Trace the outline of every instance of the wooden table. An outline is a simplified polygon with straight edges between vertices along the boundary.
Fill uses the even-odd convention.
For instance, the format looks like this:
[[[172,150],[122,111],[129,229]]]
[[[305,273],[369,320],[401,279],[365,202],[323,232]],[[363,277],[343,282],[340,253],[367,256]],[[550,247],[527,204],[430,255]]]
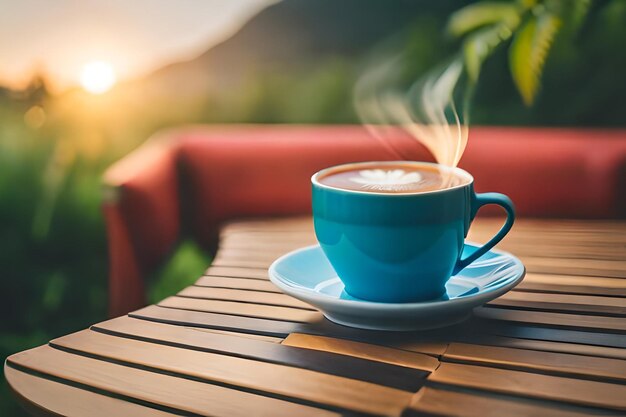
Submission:
[[[520,220],[500,247],[519,255],[529,271],[524,281],[513,291],[475,311],[475,316],[463,324],[441,330],[409,334],[364,331],[335,325],[309,306],[282,293],[267,280],[267,266],[280,254],[315,241],[309,218],[231,224],[222,231],[220,249],[212,266],[194,285],[159,303],[7,358],[4,372],[15,394],[31,409],[43,414],[82,416],[155,416],[178,415],[229,416],[440,415],[477,416],[559,416],[626,415],[626,222],[536,221]],[[483,242],[498,226],[498,220],[476,221],[469,238]]]

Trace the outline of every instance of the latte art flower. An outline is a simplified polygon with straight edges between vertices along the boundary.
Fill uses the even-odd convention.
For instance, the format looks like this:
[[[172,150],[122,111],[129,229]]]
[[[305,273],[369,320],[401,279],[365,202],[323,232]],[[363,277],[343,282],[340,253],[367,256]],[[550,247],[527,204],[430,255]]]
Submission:
[[[370,170],[362,170],[358,172],[359,176],[351,177],[350,181],[361,184],[362,188],[371,190],[392,191],[401,191],[409,189],[411,185],[418,183],[422,180],[422,176],[417,172],[407,172],[401,169],[388,170],[376,169]]]

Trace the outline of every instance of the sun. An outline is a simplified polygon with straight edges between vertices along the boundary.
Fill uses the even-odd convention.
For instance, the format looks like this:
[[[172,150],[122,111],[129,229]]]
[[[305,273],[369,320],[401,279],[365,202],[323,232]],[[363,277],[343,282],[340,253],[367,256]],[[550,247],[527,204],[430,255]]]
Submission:
[[[111,89],[117,81],[115,72],[111,64],[105,61],[93,61],[84,65],[80,76],[80,85],[87,91],[94,94],[101,94]]]

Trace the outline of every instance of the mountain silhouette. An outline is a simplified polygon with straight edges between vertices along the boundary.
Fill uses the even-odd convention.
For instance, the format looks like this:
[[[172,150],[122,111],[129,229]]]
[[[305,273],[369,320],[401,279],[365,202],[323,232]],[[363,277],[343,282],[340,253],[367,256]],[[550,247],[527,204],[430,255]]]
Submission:
[[[256,72],[272,72],[281,73],[323,65],[327,58],[337,57],[356,59],[371,49],[379,42],[405,28],[422,13],[444,15],[460,6],[462,2],[449,0],[435,2],[423,0],[285,0],[265,8],[245,24],[234,35],[190,61],[173,64],[156,71],[144,80],[154,88],[163,89],[171,94],[184,95],[196,95],[210,91],[221,91],[242,82]]]

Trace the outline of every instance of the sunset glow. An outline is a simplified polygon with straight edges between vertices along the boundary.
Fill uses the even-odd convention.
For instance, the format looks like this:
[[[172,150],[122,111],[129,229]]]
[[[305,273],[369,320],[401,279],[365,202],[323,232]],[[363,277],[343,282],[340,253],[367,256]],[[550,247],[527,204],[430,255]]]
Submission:
[[[117,82],[142,78],[163,67],[174,63],[187,61],[198,56],[214,45],[228,38],[260,10],[278,0],[207,0],[171,1],[142,0],[124,1],[69,1],[51,2],[43,0],[23,0],[19,1],[1,1],[0,26],[0,39],[16,39],[10,42],[0,42],[0,85],[15,89],[25,89],[35,76],[43,76],[50,91],[57,93],[78,86],[85,87],[80,76],[87,62],[105,60],[113,67]],[[41,38],[42,33],[48,34],[45,43]],[[146,11],[150,11],[150,19],[146,18]]]
[[[110,63],[103,61],[94,61],[85,64],[81,72],[80,81],[81,86],[87,91],[94,94],[101,94],[109,90],[113,87],[117,80],[115,72]]]

